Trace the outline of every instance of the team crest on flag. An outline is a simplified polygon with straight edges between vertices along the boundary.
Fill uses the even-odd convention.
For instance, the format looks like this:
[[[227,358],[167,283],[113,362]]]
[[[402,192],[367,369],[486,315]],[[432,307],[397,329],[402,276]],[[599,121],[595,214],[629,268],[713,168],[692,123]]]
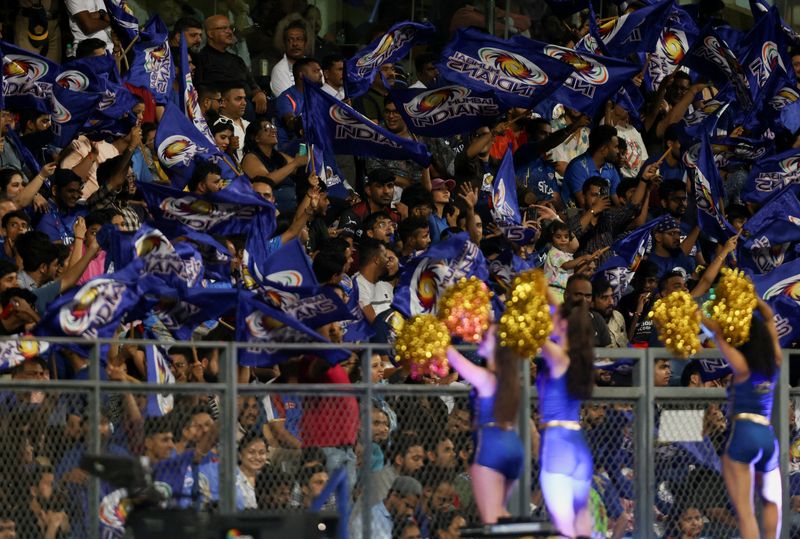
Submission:
[[[598,62],[575,51],[568,49],[552,45],[547,45],[544,49],[545,54],[568,64],[574,68],[575,72],[567,80],[564,84],[570,87],[582,91],[586,97],[592,98],[594,94],[594,86],[605,84],[609,79],[609,73],[605,66]],[[577,81],[583,81],[589,85],[582,85]]]
[[[0,342],[0,371],[4,371],[15,367],[26,361],[37,357],[48,352],[50,346],[48,342],[22,337],[17,339]]]
[[[165,138],[157,148],[158,159],[169,168],[176,166],[188,166],[193,160],[196,155],[208,152],[207,148],[199,146],[189,137],[182,135],[173,135]]]
[[[756,78],[759,86],[763,86],[774,70],[779,67],[785,71],[785,67],[776,43],[772,41],[766,41],[762,46],[761,55],[750,63],[748,67],[752,75]]]
[[[228,203],[219,203],[193,197],[178,198],[168,197],[161,201],[159,207],[163,213],[161,218],[177,221],[195,230],[206,231],[220,224],[235,218],[244,219],[254,218],[257,209],[251,206]]]
[[[96,337],[96,327],[110,324],[116,317],[118,308],[122,302],[127,286],[123,283],[107,278],[97,278],[85,284],[75,295],[72,300],[62,307],[59,313],[59,321],[61,329],[66,335],[76,335],[89,338]]]

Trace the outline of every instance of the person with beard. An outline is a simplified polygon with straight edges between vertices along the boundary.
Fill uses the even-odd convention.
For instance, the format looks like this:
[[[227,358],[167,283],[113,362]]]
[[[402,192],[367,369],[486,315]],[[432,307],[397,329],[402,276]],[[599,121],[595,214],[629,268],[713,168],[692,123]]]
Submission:
[[[199,20],[193,17],[182,17],[174,23],[169,39],[169,44],[171,48],[180,48],[181,33],[186,43],[187,50],[191,53],[199,53],[203,38],[203,25]]]
[[[363,238],[359,244],[359,272],[354,275],[353,279],[359,290],[359,304],[367,320],[371,323],[375,320],[376,316],[389,309],[393,298],[393,287],[380,279],[387,274],[387,254],[385,245],[378,240],[370,238]]]
[[[20,536],[29,539],[54,539],[62,537],[68,537],[70,532],[70,524],[69,517],[63,506],[61,495],[54,487],[55,478],[52,468],[48,465],[37,463],[29,473],[27,478],[29,501],[26,507],[22,508],[16,519]]]
[[[391,539],[393,535],[394,522],[412,517],[422,495],[422,486],[418,480],[408,476],[398,476],[392,483],[387,495],[384,499],[370,508],[370,532],[368,536],[372,539]],[[360,511],[356,510],[352,515],[349,522],[349,535],[351,539],[359,539],[363,537],[364,526]]]
[[[363,221],[368,215],[378,212],[386,212],[391,220],[395,223],[400,223],[401,215],[391,207],[394,195],[395,179],[393,172],[385,168],[375,168],[368,170],[365,180],[365,199],[343,212],[339,219],[338,228],[348,230],[353,233],[357,231]]]
[[[387,452],[387,465],[380,470],[372,473],[366,480],[369,484],[367,503],[370,507],[386,497],[395,479],[401,476],[418,477],[425,463],[425,450],[423,442],[415,435],[399,433],[392,436],[392,442]],[[358,506],[362,506],[362,501],[358,499]]]
[[[606,280],[602,279],[595,279],[592,284],[592,303],[591,307],[594,314],[599,315],[606,323],[611,341],[608,347],[617,348],[626,348],[628,344],[625,322],[623,315],[615,309],[613,290],[610,283]]]
[[[367,118],[376,123],[383,123],[385,119],[385,108],[384,104],[387,100],[388,90],[385,86],[383,80],[385,79],[389,87],[393,87],[395,82],[396,76],[395,68],[393,63],[385,63],[380,66],[380,71],[376,74],[368,91],[362,95],[353,100],[353,108],[361,113]]]
[[[669,272],[678,271],[687,279],[694,272],[696,265],[695,260],[687,255],[680,242],[680,223],[671,216],[667,216],[663,221],[656,226],[652,234],[653,242],[653,250],[646,258],[659,268],[658,278]]]

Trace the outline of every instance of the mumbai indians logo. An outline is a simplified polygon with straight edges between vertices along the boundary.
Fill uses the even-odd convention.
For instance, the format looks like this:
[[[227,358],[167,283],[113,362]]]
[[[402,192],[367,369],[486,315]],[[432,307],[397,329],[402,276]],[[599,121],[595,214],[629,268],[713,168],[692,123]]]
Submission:
[[[256,211],[251,207],[225,203],[213,203],[205,200],[192,197],[173,198],[169,197],[163,199],[159,207],[163,212],[163,218],[179,221],[196,230],[207,230],[234,217],[245,218],[252,218]]]
[[[506,195],[506,182],[501,181],[493,194],[493,213],[502,220],[510,220],[514,218],[515,213],[510,204],[508,203]]]
[[[257,310],[246,317],[245,322],[247,329],[254,339],[261,340],[268,340],[274,331],[283,327],[283,323],[275,319],[264,314],[260,311]]]
[[[140,257],[150,254],[168,254],[172,252],[171,246],[167,240],[160,231],[154,231],[140,237],[134,244],[136,255]]]
[[[492,67],[509,78],[532,85],[538,86],[546,84],[549,80],[545,72],[528,60],[521,56],[501,49],[488,47],[486,48],[481,48],[478,52],[480,59],[486,64]]]
[[[775,297],[781,296],[785,296],[793,300],[798,303],[800,303],[800,276],[795,275],[777,282],[768,288],[763,295],[763,299],[767,301]]]
[[[359,58],[356,64],[357,73],[362,76],[369,73],[373,68],[386,62],[388,58],[413,38],[416,32],[413,28],[409,29],[398,29],[383,36],[377,46],[370,52]]]
[[[266,280],[271,282],[285,286],[290,286],[292,287],[301,286],[303,283],[302,273],[294,270],[284,270],[267,275]]]
[[[780,110],[789,105],[793,104],[800,98],[800,94],[794,89],[790,87],[783,87],[770,99],[769,103],[772,108],[776,110]]]
[[[685,55],[688,49],[688,41],[684,32],[670,28],[663,31],[659,39],[657,46],[657,53],[659,53],[669,61],[673,65],[679,64]]]
[[[150,87],[159,93],[166,93],[170,90],[169,85],[169,79],[171,71],[171,55],[169,47],[166,42],[155,47],[145,49],[144,54],[145,57],[144,66],[145,71],[150,74]]]
[[[45,61],[24,55],[10,54],[3,57],[3,74],[4,82],[14,82],[18,83],[23,82],[34,82],[44,77],[49,72],[49,66]]]
[[[195,156],[199,153],[204,153],[208,151],[207,148],[197,146],[190,138],[183,135],[171,135],[165,139],[159,144],[157,153],[160,161],[167,167],[172,167],[177,165],[186,166],[190,165]]]
[[[75,70],[69,70],[61,73],[56,79],[56,83],[67,90],[76,91],[84,91],[88,89],[90,83],[88,77],[83,72]]]
[[[777,45],[771,41],[766,41],[762,46],[761,57],[756,59],[752,62],[748,66],[753,76],[756,77],[759,86],[763,86],[773,71],[778,67],[785,70]]]
[[[443,274],[446,269],[446,263],[441,260],[433,260],[427,259],[418,265],[411,279],[411,314],[430,313],[434,312],[437,302],[439,294],[439,283],[443,281]]]
[[[795,174],[800,172],[800,157],[791,157],[784,159],[779,162],[779,165],[783,172],[787,174]]]
[[[609,78],[609,73],[605,66],[594,60],[583,56],[572,50],[554,46],[545,46],[544,53],[551,57],[559,60],[573,67],[576,71],[574,75],[589,83],[596,85],[601,85],[606,83]]]
[[[58,124],[62,124],[66,123],[70,121],[72,117],[70,112],[56,99],[54,93],[51,97],[51,101],[53,108],[51,115],[52,120]]]
[[[59,313],[59,321],[61,328],[66,335],[96,336],[95,328],[109,324],[113,319],[122,300],[127,287],[123,284],[110,279],[98,278],[84,285],[67,304],[62,307]]]
[[[390,140],[374,129],[369,126],[370,122],[364,123],[343,108],[337,105],[332,105],[329,110],[330,117],[336,122],[335,133],[335,138],[339,140],[359,140],[368,141],[394,148],[400,148],[400,145]]]
[[[338,124],[343,125],[361,125],[361,122],[342,107],[336,105],[330,106],[329,113],[330,117]]]
[[[700,123],[709,117],[717,113],[724,106],[728,106],[726,104],[714,99],[712,99],[705,102],[693,112],[684,117],[684,122],[688,125],[695,125]]]
[[[403,106],[414,125],[421,127],[434,125],[463,116],[492,116],[499,113],[499,108],[493,99],[471,96],[471,91],[463,87],[457,86],[448,86],[421,93]]]

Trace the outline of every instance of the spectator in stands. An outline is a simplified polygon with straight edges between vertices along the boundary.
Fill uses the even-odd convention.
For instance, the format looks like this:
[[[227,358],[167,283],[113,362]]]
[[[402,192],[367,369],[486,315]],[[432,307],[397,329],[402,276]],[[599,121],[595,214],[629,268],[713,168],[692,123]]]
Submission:
[[[17,519],[21,537],[41,537],[49,539],[68,535],[71,529],[69,517],[65,509],[65,501],[54,483],[54,474],[51,466],[36,463],[26,476],[30,499]]]
[[[26,212],[21,210],[5,213],[0,222],[2,225],[4,241],[0,253],[0,257],[15,264],[17,255],[15,245],[17,238],[29,230],[30,224],[30,218]]]
[[[385,119],[385,104],[388,93],[383,81],[385,80],[390,88],[394,86],[396,75],[394,63],[383,63],[380,68],[367,92],[353,100],[353,108],[361,113],[367,118],[376,123],[384,123]]]
[[[659,268],[658,277],[676,271],[682,274],[685,279],[692,275],[697,263],[689,256],[680,241],[680,223],[670,216],[669,216],[656,226],[652,234],[653,242],[653,250],[646,258]]]
[[[200,51],[203,38],[203,25],[199,20],[193,17],[187,16],[179,19],[175,22],[170,33],[169,43],[171,48],[176,48],[180,47],[181,35],[186,43],[186,47],[190,53],[195,54]]]
[[[401,264],[406,262],[426,249],[431,244],[429,225],[427,219],[420,217],[406,219],[401,222],[398,228],[398,234],[402,243],[402,255]]]
[[[258,509],[272,511],[285,511],[291,508],[291,493],[293,481],[290,475],[273,466],[268,465],[263,467],[257,476],[255,489]]]
[[[393,287],[381,279],[387,273],[387,250],[384,244],[373,238],[362,238],[359,244],[359,272],[353,276],[354,283],[358,286],[359,294],[359,304],[367,320],[371,322],[381,313],[390,307],[393,297]]]
[[[392,443],[389,449],[388,457],[388,463],[382,470],[372,473],[369,478],[369,497],[366,503],[371,506],[387,496],[393,481],[399,476],[406,476],[417,477],[425,463],[425,447],[418,437],[400,434],[392,439]]]
[[[393,481],[384,500],[370,506],[370,515],[371,531],[368,537],[381,538],[389,538],[393,537],[394,520],[412,517],[422,495],[422,486],[414,477],[404,476],[398,476]],[[363,537],[363,520],[360,512],[354,512],[349,522],[349,534],[352,539],[359,539]]]
[[[293,84],[284,90],[276,99],[276,105],[278,121],[278,148],[283,152],[289,155],[297,154],[302,140],[303,124],[302,117],[304,109],[304,86],[306,82],[320,87],[322,83],[322,71],[318,60],[311,58],[299,58],[292,64],[292,71],[294,80]]]
[[[446,432],[441,432],[430,438],[427,444],[426,452],[427,462],[425,472],[431,474],[440,476],[444,473],[452,473],[458,464],[454,444]]]
[[[200,196],[219,192],[222,188],[221,168],[216,164],[208,161],[199,161],[196,165],[191,177],[187,185],[187,187],[190,192]]]
[[[237,510],[258,508],[256,497],[256,487],[257,477],[260,472],[268,463],[268,444],[261,434],[251,430],[239,440],[238,451],[239,463],[236,476],[236,506]]]
[[[0,259],[0,294],[11,288],[18,288],[17,269],[16,264],[6,260]]]
[[[49,237],[51,241],[69,245],[74,241],[73,228],[77,219],[86,215],[86,210],[77,204],[81,197],[81,189],[82,185],[81,178],[72,171],[63,168],[57,170],[53,177],[53,190],[54,202],[51,202],[48,211],[40,220],[35,230],[43,232]]]
[[[607,197],[610,192],[611,201],[615,205],[620,204],[615,192],[621,179],[613,164],[618,160],[618,148],[619,144],[616,128],[605,125],[601,125],[592,130],[589,136],[589,145],[586,152],[570,161],[564,174],[564,182],[568,186],[572,198],[580,208],[590,209],[591,205],[587,204],[587,197],[582,188],[587,179],[598,176],[606,180],[611,188],[605,192]]]
[[[601,278],[593,280],[592,285],[593,296],[591,306],[593,313],[598,314],[606,323],[611,338],[611,342],[608,346],[616,348],[627,348],[628,342],[625,320],[622,314],[615,309],[615,305],[613,291],[611,284],[606,280]]]
[[[258,400],[255,396],[246,396],[237,398],[237,419],[238,423],[237,436],[237,442],[240,441],[249,433],[256,430],[261,411],[261,407]]]
[[[329,477],[328,473],[323,465],[318,464],[313,466],[308,466],[301,469],[300,480],[302,499],[300,507],[307,512],[314,501],[319,495],[325,487],[328,481]]]
[[[571,233],[568,225],[560,221],[551,221],[548,231],[550,247],[547,251],[544,267],[544,272],[547,279],[550,292],[559,303],[563,302],[567,280],[575,272],[581,273],[581,271],[591,255],[583,255],[575,259],[573,255],[578,244],[577,240]]]
[[[414,57],[414,64],[417,81],[409,86],[409,88],[419,88],[423,89],[436,87],[440,74],[436,66],[437,56],[431,53],[424,53]]]
[[[175,450],[172,427],[170,423],[171,418],[168,414],[164,416],[154,416],[146,418],[144,424],[144,455],[149,459],[151,464],[155,464],[168,459],[172,456]]]
[[[246,130],[250,122],[244,118],[247,106],[247,99],[246,90],[243,85],[229,85],[222,90],[221,95],[222,99],[219,108],[219,121],[228,121],[232,124],[233,136],[230,140],[228,151],[234,155],[237,163],[241,162],[243,155],[243,147]],[[213,134],[213,127],[214,121],[211,124]]]
[[[654,365],[654,385],[657,387],[666,387],[670,385],[670,381],[672,374],[672,372],[669,358],[656,358]]]
[[[377,168],[390,170],[395,175],[395,186],[404,189],[420,182],[428,191],[432,191],[428,170],[411,159],[402,160],[371,157],[366,160],[366,168],[368,173]],[[387,97],[383,100],[382,117],[381,122],[388,131],[401,138],[413,140],[414,136],[409,130],[395,103]]]
[[[322,90],[340,100],[345,100],[344,81],[344,57],[337,54],[322,57],[321,66],[324,82],[322,86]]]
[[[395,181],[395,176],[389,169],[378,168],[369,171],[365,180],[365,199],[342,213],[339,220],[339,229],[348,226],[353,227],[353,233],[360,228],[362,220],[369,214],[382,211],[387,213],[393,222],[400,223],[401,215],[391,207],[394,195]]]
[[[16,335],[32,329],[35,324],[39,322],[40,316],[35,307],[38,298],[29,290],[18,288],[8,288],[0,294],[0,306],[3,314],[0,318],[0,335]]]
[[[307,35],[307,28],[303,21],[298,20],[290,23],[284,28],[283,33],[284,54],[282,59],[273,67],[270,77],[270,86],[273,96],[277,97],[294,85],[296,81],[293,68],[296,61],[304,57],[306,53]]]
[[[104,4],[93,0],[67,0],[66,5],[69,18],[69,25],[73,38],[73,52],[77,49],[83,41],[94,38],[102,41],[105,45],[105,50],[109,53],[114,52],[114,44],[111,37],[111,20]]]

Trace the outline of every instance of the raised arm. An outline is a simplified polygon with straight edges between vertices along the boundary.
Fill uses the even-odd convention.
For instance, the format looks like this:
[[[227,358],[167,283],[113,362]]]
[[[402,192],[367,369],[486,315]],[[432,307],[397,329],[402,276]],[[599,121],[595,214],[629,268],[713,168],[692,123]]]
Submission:
[[[703,326],[710,331],[717,347],[723,355],[728,361],[733,371],[735,376],[745,376],[749,374],[749,368],[746,360],[741,352],[727,342],[722,333],[722,328],[718,322],[709,318],[703,318],[702,322]]]
[[[774,320],[774,313],[770,306],[760,298],[758,298],[758,303],[757,307],[765,321],[766,327],[772,338],[776,364],[780,366],[783,357],[778,334]]]
[[[450,345],[447,350],[447,358],[450,364],[459,374],[462,378],[475,387],[480,396],[488,396],[493,394],[496,384],[495,375],[488,370],[473,363]]]

